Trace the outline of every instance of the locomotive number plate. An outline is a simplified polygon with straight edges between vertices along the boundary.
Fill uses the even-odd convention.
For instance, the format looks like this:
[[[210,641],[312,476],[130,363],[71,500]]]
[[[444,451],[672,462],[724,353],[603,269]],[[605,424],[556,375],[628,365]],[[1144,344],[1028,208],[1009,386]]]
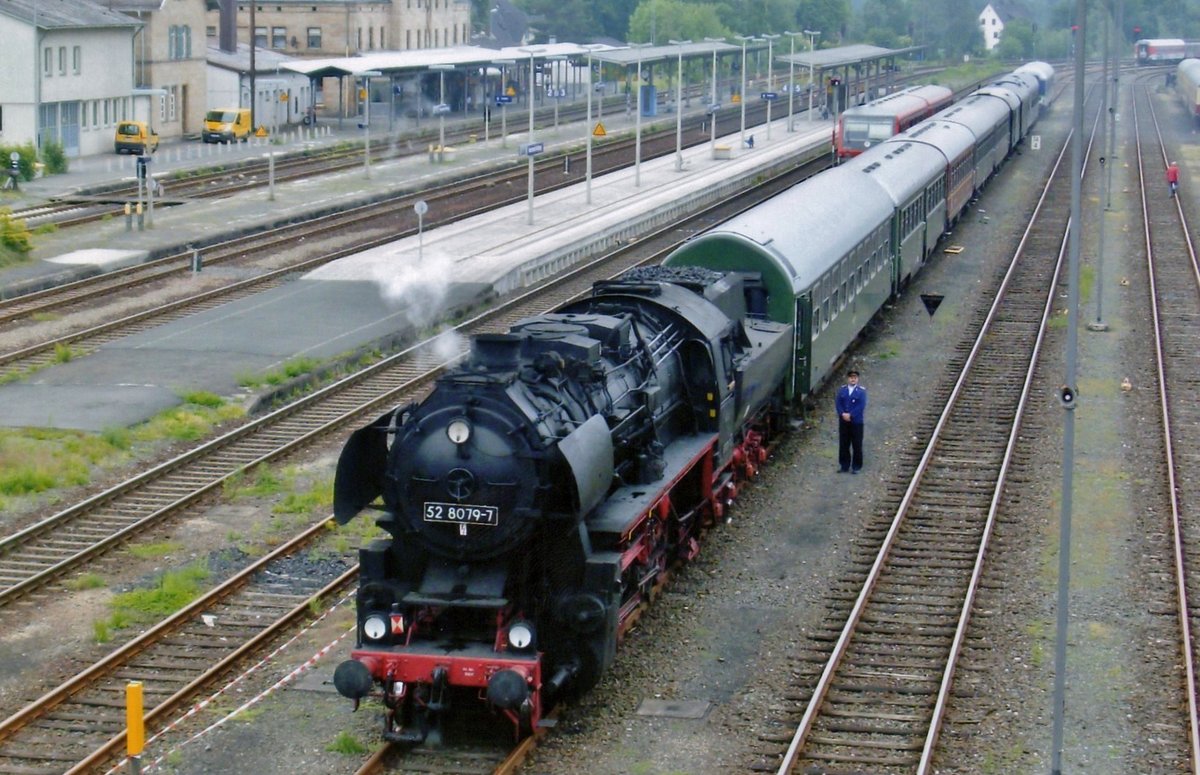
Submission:
[[[425,522],[469,525],[498,526],[499,508],[494,506],[478,505],[469,505],[434,502],[425,502],[424,507],[424,513],[423,518]]]

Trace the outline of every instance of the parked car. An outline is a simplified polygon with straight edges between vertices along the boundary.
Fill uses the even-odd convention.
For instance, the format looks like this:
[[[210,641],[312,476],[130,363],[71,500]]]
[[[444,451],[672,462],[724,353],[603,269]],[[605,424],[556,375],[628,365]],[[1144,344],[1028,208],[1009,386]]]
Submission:
[[[159,139],[158,135],[146,122],[138,121],[120,121],[116,127],[114,137],[114,149],[117,154],[128,153],[145,154],[154,152],[158,148]]]

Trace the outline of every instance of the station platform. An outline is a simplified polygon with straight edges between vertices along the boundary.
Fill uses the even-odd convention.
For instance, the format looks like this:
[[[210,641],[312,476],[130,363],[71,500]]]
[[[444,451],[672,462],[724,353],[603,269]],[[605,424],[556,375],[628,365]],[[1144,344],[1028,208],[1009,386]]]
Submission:
[[[237,384],[243,375],[267,373],[296,358],[335,359],[433,327],[446,310],[468,305],[483,296],[513,292],[686,211],[731,194],[771,167],[785,167],[828,146],[831,123],[796,119],[791,133],[783,120],[754,129],[755,146],[739,148],[740,135],[717,138],[718,154],[708,142],[683,151],[681,169],[674,154],[592,179],[590,204],[580,168],[578,184],[534,197],[531,222],[528,201],[512,205],[336,261],[282,286],[107,344],[88,356],[44,369],[25,380],[0,386],[0,427],[40,426],[96,431],[135,424],[179,403],[181,394],[199,389],[234,398],[247,392]],[[332,211],[385,195],[400,186],[419,188],[446,171],[446,164],[431,163],[422,155],[373,165],[369,179],[361,168],[311,180],[277,185],[274,202],[261,190],[213,201],[200,200],[156,214],[153,230],[125,232],[123,223],[104,222],[85,234],[39,235],[38,264],[45,275],[66,271],[61,258],[81,249],[156,252],[220,234],[252,231],[321,210]],[[511,163],[521,136],[510,134],[506,149],[497,140],[458,149],[454,170]],[[582,145],[582,125],[563,126],[558,140],[543,129],[536,138],[550,149]],[[0,286],[12,278],[11,271],[0,274]]]

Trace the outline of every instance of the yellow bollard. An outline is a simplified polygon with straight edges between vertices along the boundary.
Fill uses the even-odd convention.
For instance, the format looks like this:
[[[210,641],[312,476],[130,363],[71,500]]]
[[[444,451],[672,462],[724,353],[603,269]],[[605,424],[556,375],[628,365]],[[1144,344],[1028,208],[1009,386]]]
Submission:
[[[135,773],[140,772],[140,755],[144,749],[145,739],[143,704],[143,684],[138,681],[130,681],[126,687],[126,693],[127,753],[130,758],[131,771]]]

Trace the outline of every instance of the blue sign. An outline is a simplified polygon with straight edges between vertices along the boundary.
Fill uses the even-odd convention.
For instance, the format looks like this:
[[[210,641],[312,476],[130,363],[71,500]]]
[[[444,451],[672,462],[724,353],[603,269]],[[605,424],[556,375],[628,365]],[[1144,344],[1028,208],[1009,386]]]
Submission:
[[[534,156],[543,152],[544,150],[544,144],[539,142],[540,143],[534,143],[522,144],[520,147],[520,155],[525,156]]]
[[[773,101],[778,99],[778,94],[774,92],[764,92],[760,95],[762,100],[769,101]]]
[[[513,101],[513,97],[508,95],[497,95],[495,98],[496,105],[500,105],[511,104]]]

